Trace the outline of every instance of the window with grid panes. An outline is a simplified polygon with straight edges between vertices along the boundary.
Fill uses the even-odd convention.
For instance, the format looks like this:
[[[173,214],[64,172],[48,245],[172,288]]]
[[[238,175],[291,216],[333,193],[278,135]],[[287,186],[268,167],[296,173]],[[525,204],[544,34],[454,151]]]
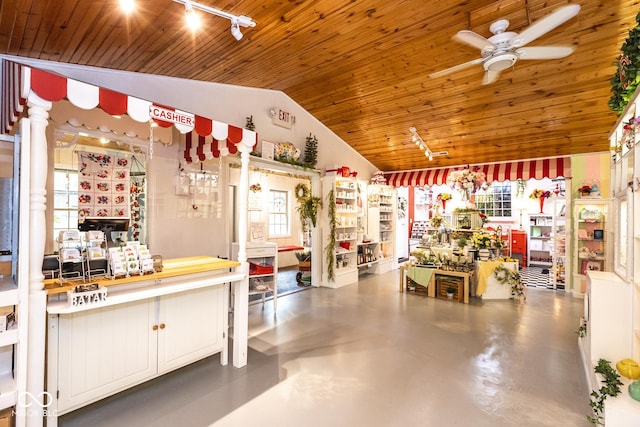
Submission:
[[[483,190],[479,190],[475,195],[475,203],[479,211],[490,217],[510,217],[512,214],[512,195],[511,190],[512,188],[510,180],[503,182],[494,182],[487,188]]]
[[[289,236],[289,220],[288,197],[288,191],[270,190],[269,195],[269,237],[285,236]]]
[[[54,239],[56,239],[60,230],[73,229],[77,229],[78,223],[78,175],[76,170],[55,170],[54,173],[53,227]]]

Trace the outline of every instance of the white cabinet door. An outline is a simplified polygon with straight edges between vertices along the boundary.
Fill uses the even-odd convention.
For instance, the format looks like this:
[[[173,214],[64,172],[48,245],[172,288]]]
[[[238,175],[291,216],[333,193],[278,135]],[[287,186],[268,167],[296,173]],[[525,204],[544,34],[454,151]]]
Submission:
[[[59,316],[59,344],[58,367],[59,390],[58,411],[62,413],[100,399],[137,384],[155,375],[157,371],[157,335],[153,330],[155,315],[155,300],[150,299],[90,310]]]
[[[164,296],[160,298],[158,341],[158,372],[163,373],[180,367],[209,355],[222,351],[222,363],[226,365],[226,346],[227,340],[225,334],[228,315],[227,290],[227,285],[222,286],[213,286]]]

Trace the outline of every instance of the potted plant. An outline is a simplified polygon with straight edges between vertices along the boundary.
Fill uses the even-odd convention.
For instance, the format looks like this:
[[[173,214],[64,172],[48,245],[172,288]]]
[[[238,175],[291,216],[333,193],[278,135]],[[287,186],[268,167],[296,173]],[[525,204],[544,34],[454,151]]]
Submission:
[[[446,289],[447,299],[451,300],[452,298],[453,300],[454,295],[457,290],[457,288],[453,286],[448,286]]]

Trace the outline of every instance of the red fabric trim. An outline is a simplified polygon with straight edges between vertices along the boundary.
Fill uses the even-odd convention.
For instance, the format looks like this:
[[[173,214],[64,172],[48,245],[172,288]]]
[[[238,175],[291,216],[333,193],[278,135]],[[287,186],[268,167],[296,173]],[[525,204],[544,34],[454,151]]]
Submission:
[[[31,68],[31,83],[30,81],[31,88],[35,93],[43,99],[54,102],[59,101],[65,98],[67,94],[67,79],[63,77],[40,70],[35,68]]]
[[[231,138],[228,138],[226,143],[229,154],[236,154],[238,150],[236,144],[232,142]],[[240,139],[241,140],[237,142],[239,142],[242,140]]]
[[[243,137],[243,129],[232,125],[228,125],[228,141],[230,141],[234,144],[237,144],[241,142]],[[231,153],[231,147],[229,147],[230,151]]]
[[[211,146],[211,150],[214,158],[219,158],[221,154],[219,148],[219,141],[214,138],[212,141]]]
[[[205,137],[199,135],[198,138],[197,154],[198,158],[201,162],[206,160],[206,156],[204,152],[205,141]]]
[[[190,151],[192,147],[192,133],[190,132],[186,134],[185,141],[185,145],[184,158],[187,163],[189,163],[193,162],[193,160],[190,154]]]
[[[128,96],[105,88],[99,87],[99,105],[106,113],[110,115],[115,116],[123,115],[127,113],[128,103]]]
[[[571,178],[570,157],[561,157],[552,159],[527,160],[516,162],[510,162],[473,166],[472,169],[479,170],[485,173],[488,183],[495,181],[502,182],[507,180],[514,181],[519,178],[524,180],[562,177]],[[446,184],[449,173],[453,171],[463,169],[463,167],[407,171],[385,174],[388,184],[395,187]]]
[[[197,134],[206,136],[212,134],[212,120],[206,118],[201,116],[195,115],[195,124],[194,129]]]

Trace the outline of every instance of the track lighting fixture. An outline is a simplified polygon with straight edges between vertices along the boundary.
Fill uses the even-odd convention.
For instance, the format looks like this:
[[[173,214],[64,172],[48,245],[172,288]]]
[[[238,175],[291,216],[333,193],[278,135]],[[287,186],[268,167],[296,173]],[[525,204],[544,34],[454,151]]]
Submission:
[[[185,10],[187,13],[187,18],[190,15],[195,15],[193,10],[198,10],[231,20],[231,33],[236,40],[240,41],[243,37],[240,27],[255,27],[256,23],[251,18],[242,15],[237,16],[227,12],[220,10],[188,0],[172,0],[172,1],[185,5]]]
[[[425,157],[427,157],[431,162],[433,159],[433,153],[426,143],[420,136],[417,131],[415,127],[410,127],[409,129],[412,134],[412,141],[418,146],[420,150],[424,150]]]
[[[239,41],[242,39],[243,35],[240,29],[238,21],[236,18],[235,18],[231,20],[231,33],[236,40]]]
[[[120,6],[125,13],[126,14],[128,14],[132,12],[135,8],[134,0],[120,0],[119,2]]]
[[[188,27],[193,31],[197,30],[200,26],[200,21],[199,17],[193,10],[192,4],[191,4],[190,0],[185,0],[185,17]]]

